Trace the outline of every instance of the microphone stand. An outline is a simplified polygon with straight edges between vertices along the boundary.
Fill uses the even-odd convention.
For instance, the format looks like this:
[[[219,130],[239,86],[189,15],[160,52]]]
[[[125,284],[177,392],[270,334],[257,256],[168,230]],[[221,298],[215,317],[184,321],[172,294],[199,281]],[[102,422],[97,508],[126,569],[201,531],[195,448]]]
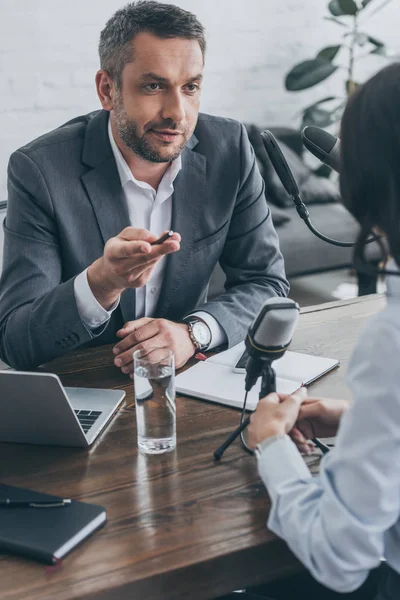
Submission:
[[[273,369],[270,361],[265,361],[261,373],[261,388],[259,394],[259,400],[270,393],[276,391],[276,378],[274,369]],[[214,460],[219,461],[223,455],[225,451],[250,423],[250,417],[247,417],[240,425],[213,454]]]
[[[259,401],[270,393],[276,392],[276,379],[275,372],[270,361],[265,361],[261,373],[261,388],[259,394]],[[250,417],[247,417],[240,425],[213,454],[215,461],[219,461],[222,457],[225,451],[250,423]],[[312,441],[320,450],[324,454],[330,451],[329,447],[317,438],[313,438]]]

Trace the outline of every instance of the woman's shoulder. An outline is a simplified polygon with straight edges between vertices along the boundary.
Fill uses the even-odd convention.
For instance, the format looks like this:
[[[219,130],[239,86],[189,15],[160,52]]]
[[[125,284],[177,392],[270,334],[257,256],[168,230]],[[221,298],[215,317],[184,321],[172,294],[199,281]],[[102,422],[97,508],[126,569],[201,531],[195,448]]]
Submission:
[[[393,371],[394,365],[397,374],[397,366],[400,354],[400,307],[389,303],[381,312],[372,317],[365,326],[356,344],[349,366],[348,378],[352,376],[356,372],[364,371],[365,374],[369,373],[372,375],[380,372],[382,374],[390,370]]]

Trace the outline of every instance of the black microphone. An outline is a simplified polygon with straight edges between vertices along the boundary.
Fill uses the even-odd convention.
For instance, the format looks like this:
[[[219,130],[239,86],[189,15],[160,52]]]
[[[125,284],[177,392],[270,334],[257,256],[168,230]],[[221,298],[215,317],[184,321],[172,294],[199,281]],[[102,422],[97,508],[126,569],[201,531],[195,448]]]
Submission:
[[[249,357],[246,366],[245,392],[249,392],[265,369],[269,364],[283,356],[290,344],[297,321],[300,308],[296,302],[288,298],[276,297],[268,300],[264,303],[259,313],[250,326],[246,338],[245,343]],[[260,390],[260,398],[274,390]]]
[[[347,242],[336,240],[325,235],[318,231],[314,226],[311,221],[309,212],[300,195],[300,191],[289,166],[276,139],[268,129],[261,133],[265,149],[274,168],[283,186],[295,204],[298,214],[305,223],[312,233],[322,240],[333,245],[341,247],[353,247],[356,242]],[[377,239],[373,236],[367,240],[367,244]],[[338,141],[334,136],[327,134],[330,137]],[[325,144],[325,148],[329,147]]]
[[[290,344],[297,321],[300,308],[296,302],[287,298],[276,297],[268,300],[264,303],[259,313],[249,328],[245,343],[249,356],[246,366],[245,390],[247,395],[261,375],[262,379],[261,388],[259,395],[259,399],[276,390],[275,374],[271,365],[273,361],[282,357]],[[229,446],[249,424],[250,419],[246,418],[240,425],[214,453],[214,459],[218,461]],[[242,420],[244,412],[245,404],[242,413]]]
[[[306,126],[302,132],[302,140],[305,148],[322,162],[338,173],[340,170],[340,139],[320,128],[315,126]]]

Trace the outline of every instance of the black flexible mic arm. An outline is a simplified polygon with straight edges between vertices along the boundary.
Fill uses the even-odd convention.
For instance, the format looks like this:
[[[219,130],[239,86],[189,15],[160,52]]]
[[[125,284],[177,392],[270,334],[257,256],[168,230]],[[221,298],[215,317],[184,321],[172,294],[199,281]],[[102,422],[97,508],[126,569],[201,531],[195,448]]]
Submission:
[[[268,129],[261,133],[261,134],[266,151],[277,174],[283,186],[295,204],[297,212],[302,219],[313,234],[322,240],[330,244],[341,247],[353,247],[356,243],[336,240],[325,235],[318,231],[313,225],[311,221],[309,212],[300,195],[300,191],[289,166],[282,152],[276,139]],[[367,240],[368,243],[375,241],[375,237],[372,237]]]

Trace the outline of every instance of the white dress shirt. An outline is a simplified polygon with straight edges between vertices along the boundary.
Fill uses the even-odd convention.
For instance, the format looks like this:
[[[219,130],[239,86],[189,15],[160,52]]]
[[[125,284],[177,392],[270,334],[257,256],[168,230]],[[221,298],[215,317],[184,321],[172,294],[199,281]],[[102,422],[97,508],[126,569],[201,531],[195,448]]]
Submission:
[[[268,521],[268,527],[287,542],[294,553],[318,581],[339,592],[349,592],[358,588],[366,578],[369,570],[377,566],[383,555],[394,570],[400,574],[400,377],[399,370],[400,344],[400,277],[387,276],[387,307],[369,321],[358,342],[351,361],[347,377],[353,399],[340,424],[335,448],[322,459],[319,477],[313,478],[293,442],[286,436],[273,442],[262,451],[258,462],[259,472],[270,495],[272,506]],[[391,261],[390,268],[396,269],[395,263]]]
[[[108,133],[111,146],[115,159],[128,210],[130,225],[136,228],[146,229],[159,236],[163,231],[171,228],[174,181],[182,167],[181,155],[173,161],[165,173],[158,187],[157,191],[146,182],[138,181],[133,175],[114,139],[112,132],[111,124],[109,119],[108,128]],[[91,329],[97,328],[109,320],[113,311],[118,307],[119,300],[107,311],[98,303],[91,290],[88,282],[87,269],[76,277],[74,284],[74,291],[78,312],[84,324]],[[155,267],[147,285],[136,289],[136,319],[146,316],[153,316],[160,293],[166,264],[165,256]],[[220,325],[213,316],[203,311],[192,313],[207,323],[211,331],[212,339],[209,349],[214,348],[226,342],[226,334]]]

